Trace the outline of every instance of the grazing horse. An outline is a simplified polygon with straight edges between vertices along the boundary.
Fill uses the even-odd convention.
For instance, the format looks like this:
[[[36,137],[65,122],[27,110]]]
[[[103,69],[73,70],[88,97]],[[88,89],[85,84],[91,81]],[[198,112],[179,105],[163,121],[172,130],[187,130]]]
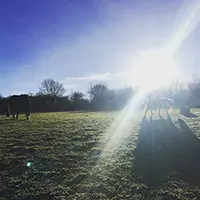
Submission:
[[[10,97],[7,100],[7,105],[6,114],[8,118],[12,113],[13,119],[18,119],[19,113],[21,112],[25,112],[27,120],[31,119],[30,118],[30,99],[28,95],[14,95]]]
[[[151,114],[152,115],[153,115],[153,111],[151,110],[155,109],[158,109],[158,114],[160,117],[160,111],[163,107],[166,111],[166,112],[168,116],[168,109],[172,107],[173,101],[172,99],[164,97],[156,97],[152,98],[152,97],[148,99],[148,97],[146,100],[144,112],[145,117],[146,115],[148,110],[150,110]]]

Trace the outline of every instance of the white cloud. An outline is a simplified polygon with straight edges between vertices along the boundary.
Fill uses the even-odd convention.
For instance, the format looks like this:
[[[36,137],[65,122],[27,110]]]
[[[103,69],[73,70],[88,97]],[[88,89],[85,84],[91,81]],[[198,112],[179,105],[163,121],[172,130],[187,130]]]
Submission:
[[[99,73],[101,74],[95,74],[87,76],[72,77],[68,77],[67,76],[66,81],[82,81],[97,80],[109,80],[112,76],[112,74],[110,73],[101,73],[103,74]]]
[[[101,73],[88,75],[84,76],[68,77],[62,80],[61,82],[64,86],[66,85],[70,85],[74,86],[69,89],[85,92],[87,92],[87,89],[89,84],[101,81],[107,83],[110,88],[114,88],[123,87],[127,85],[130,85],[130,74],[124,71],[119,72],[113,73],[109,72]]]

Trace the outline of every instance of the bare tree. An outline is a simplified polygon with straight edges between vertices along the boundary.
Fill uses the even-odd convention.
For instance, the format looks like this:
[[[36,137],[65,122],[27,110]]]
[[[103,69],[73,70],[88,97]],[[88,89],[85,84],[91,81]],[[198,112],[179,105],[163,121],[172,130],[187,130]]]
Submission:
[[[84,100],[84,96],[86,96],[81,92],[73,92],[70,97],[70,100],[74,102],[78,102]]]
[[[89,88],[88,89],[88,94],[90,95],[90,99],[93,100],[97,100],[97,99],[99,100],[103,98],[104,96],[105,98],[106,93],[108,90],[108,88],[106,84],[102,82],[103,83],[97,83],[93,85],[94,84],[90,84]]]
[[[104,108],[106,108],[106,105],[108,97],[108,88],[106,84],[102,83],[96,83],[98,84],[90,85],[88,89],[88,93],[90,97],[90,100],[92,104],[92,107],[95,109],[99,109],[97,110]]]
[[[165,96],[170,98],[174,99],[175,97],[176,96],[184,90],[183,83],[177,80],[174,81],[170,83],[171,84],[167,86],[167,87],[160,90],[160,93]]]
[[[56,81],[51,78],[47,79],[46,79],[42,81],[41,86],[39,89],[39,94],[48,95],[56,97],[62,97],[65,93],[66,91],[62,84],[57,81]]]

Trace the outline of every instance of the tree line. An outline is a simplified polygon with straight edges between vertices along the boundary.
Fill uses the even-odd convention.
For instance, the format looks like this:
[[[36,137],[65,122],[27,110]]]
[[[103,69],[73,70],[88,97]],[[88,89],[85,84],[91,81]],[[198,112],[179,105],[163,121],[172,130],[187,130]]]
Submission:
[[[135,88],[129,87],[118,89],[111,89],[104,83],[100,82],[89,86],[88,89],[87,94],[80,92],[74,92],[66,96],[66,90],[60,82],[50,78],[51,79],[46,79],[42,82],[40,87],[38,93],[34,94],[29,94],[31,101],[31,112],[48,112],[71,111],[82,110],[101,111],[118,110],[123,108],[134,95],[136,95],[139,89],[140,88]],[[175,106],[179,107],[184,105],[188,105],[190,107],[195,107],[200,108],[200,79],[196,78],[190,82],[185,85],[178,81],[174,81],[172,84],[167,87],[154,91],[155,94],[159,96],[164,96],[173,99],[175,103]],[[0,104],[6,97],[0,96]],[[0,113],[2,111],[0,106]]]

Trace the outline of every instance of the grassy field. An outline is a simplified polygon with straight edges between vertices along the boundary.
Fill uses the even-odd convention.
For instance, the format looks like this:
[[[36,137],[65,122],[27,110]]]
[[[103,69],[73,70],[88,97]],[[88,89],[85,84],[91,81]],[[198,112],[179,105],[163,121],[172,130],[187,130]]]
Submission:
[[[120,199],[149,200],[156,200],[160,199],[169,200],[195,200],[200,199],[200,145],[199,141],[200,135],[199,122],[199,118],[186,118],[182,116],[179,119],[177,111],[172,111],[170,119],[163,115],[164,118],[155,117],[151,118],[138,118],[132,122],[128,135],[126,130],[120,123],[115,121],[118,114],[117,112],[103,113],[105,112],[89,113],[63,113],[33,114],[30,121],[26,121],[24,116],[20,116],[19,121],[10,119],[0,116],[0,200],[16,199],[25,200],[42,199],[40,200],[63,199],[109,199],[116,200]],[[200,115],[200,110],[192,110],[199,115]],[[116,125],[115,129],[111,128]]]

